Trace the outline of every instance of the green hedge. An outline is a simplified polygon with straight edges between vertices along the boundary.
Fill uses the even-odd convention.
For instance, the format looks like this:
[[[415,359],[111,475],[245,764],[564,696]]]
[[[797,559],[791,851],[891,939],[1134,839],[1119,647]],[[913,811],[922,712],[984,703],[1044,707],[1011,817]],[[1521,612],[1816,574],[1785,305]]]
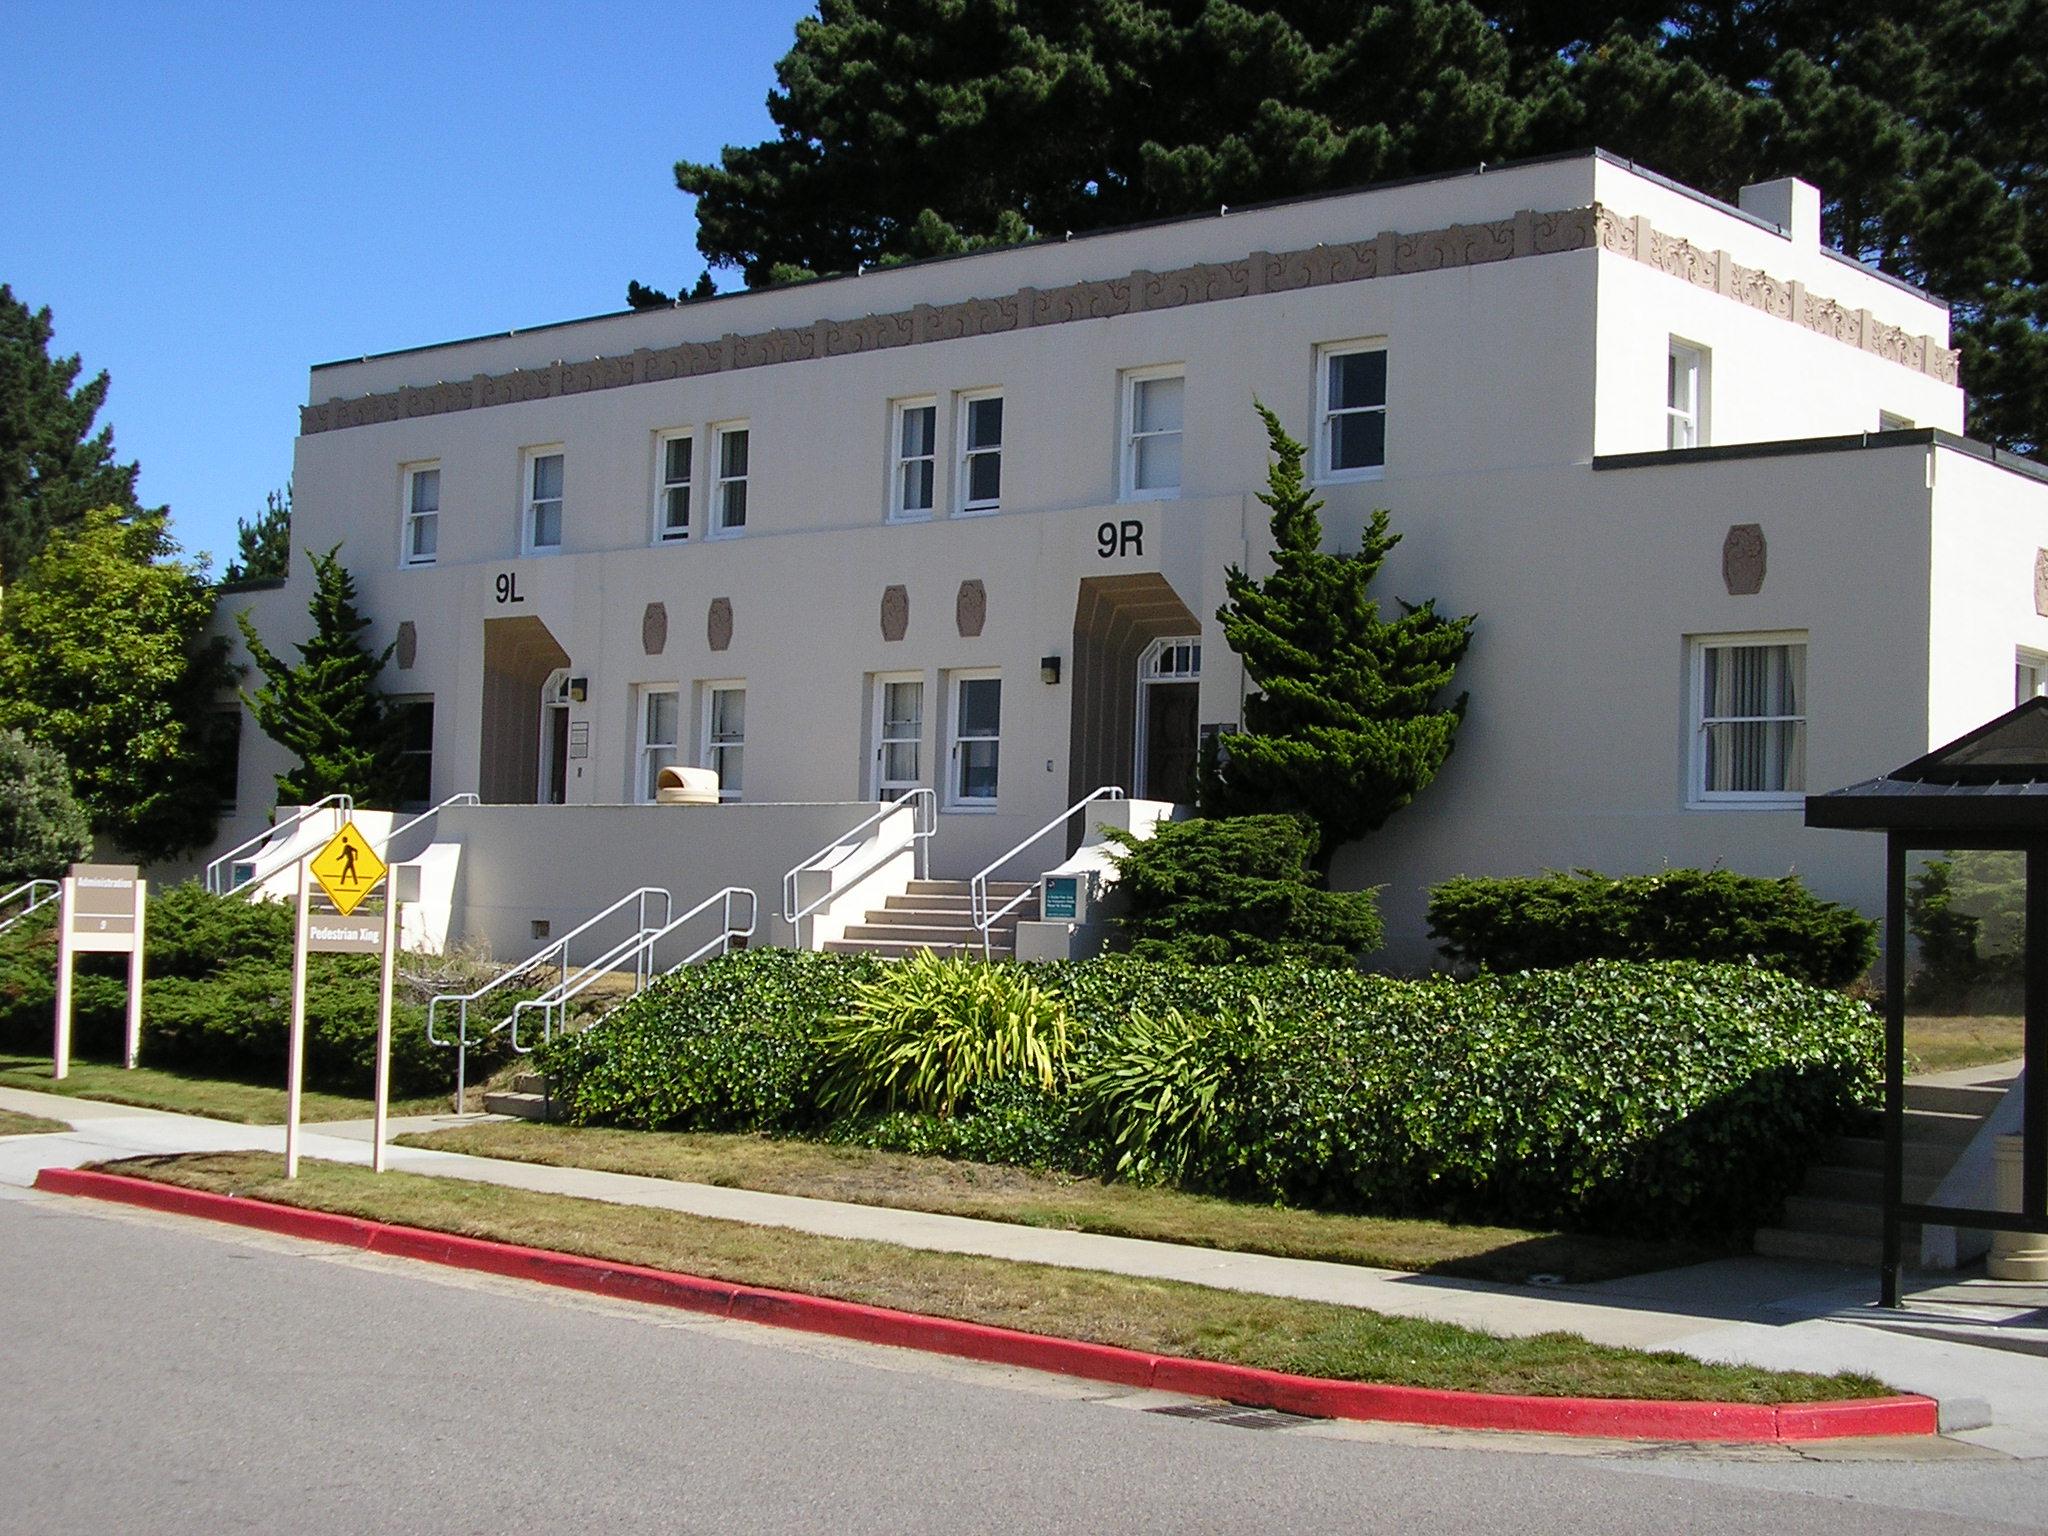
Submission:
[[[1335,969],[1173,966],[1124,957],[1036,967],[1031,974],[1065,1002],[1071,1023],[1067,1072],[1051,1090],[1023,1079],[980,1090],[951,1117],[907,1113],[834,1121],[822,1098],[835,1066],[819,1022],[847,1011],[875,961],[766,951],[726,958],[668,980],[587,1033],[556,1042],[542,1056],[564,1110],[580,1123],[807,1135],[911,1151],[1114,1175],[1118,1154],[1094,1084],[1133,1042],[1132,1015],[1235,1022],[1192,1032],[1182,1064],[1191,1078],[1220,1084],[1177,1182],[1235,1197],[1330,1209],[1431,1214],[1645,1232],[1727,1233],[1770,1220],[1813,1150],[1876,1092],[1878,1025],[1867,1005],[1754,965],[1599,962],[1523,975],[1405,981]]]
[[[215,897],[189,882],[151,895],[146,922],[142,1064],[258,1082],[283,1081],[286,1069],[293,923],[289,905]],[[307,1085],[331,1092],[368,1096],[373,1085],[379,966],[374,956],[311,956],[307,1000]],[[54,1011],[55,937],[53,920],[24,923],[0,937],[0,1047],[47,1055],[51,1048]],[[74,1050],[80,1057],[118,1060],[125,1030],[125,957],[81,956],[74,1003]],[[425,1038],[425,1006],[401,995],[393,1011],[392,1092],[403,1097],[453,1090],[455,1052],[432,1047]],[[479,1081],[503,1052],[501,1041],[471,1047],[470,1080]]]
[[[1653,875],[1614,878],[1587,871],[1524,877],[1452,879],[1432,889],[1428,910],[1429,931],[1451,960],[1502,972],[1569,965],[1589,959],[1753,961],[1817,985],[1843,988],[1864,975],[1877,955],[1877,924],[1849,908],[1814,897],[1794,876],[1762,879],[1721,870],[1676,869]]]

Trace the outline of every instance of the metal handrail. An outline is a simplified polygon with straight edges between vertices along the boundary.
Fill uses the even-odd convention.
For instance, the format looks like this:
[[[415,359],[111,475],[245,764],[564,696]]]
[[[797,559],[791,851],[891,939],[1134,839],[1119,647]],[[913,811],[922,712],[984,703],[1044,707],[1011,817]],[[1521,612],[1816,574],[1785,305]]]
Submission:
[[[353,814],[354,798],[342,792],[323,797],[311,805],[302,807],[283,823],[276,823],[219,856],[207,865],[204,874],[205,889],[211,894],[228,895],[247,886],[257,885],[276,869],[259,875],[253,867],[249,881],[231,883],[234,861],[250,850],[269,842],[281,832],[289,832],[313,815],[331,807],[338,807],[344,820]]]
[[[0,933],[3,933],[26,917],[58,897],[61,892],[61,881],[49,879],[32,879],[0,896],[0,909],[26,894],[28,900],[23,909],[0,923]],[[47,887],[47,891],[38,894],[39,888]]]
[[[874,814],[831,840],[785,872],[783,879],[782,917],[791,925],[796,946],[802,948],[800,922],[842,893],[839,888],[831,888],[799,909],[797,905],[797,877],[825,856],[909,804],[913,809],[913,828],[909,841],[919,879],[929,874],[929,843],[937,829],[937,799],[935,790],[924,786],[880,807]],[[891,849],[859,872],[862,879],[900,852],[900,846]]]
[[[995,924],[1030,897],[1031,891],[1027,888],[993,913],[988,910],[987,877],[1014,857],[1066,823],[1071,817],[1098,799],[1119,800],[1126,798],[1125,791],[1119,786],[1104,786],[1094,790],[971,877],[969,884],[970,912],[974,925],[981,933],[985,960],[992,957],[990,930]]]
[[[412,829],[437,816],[443,810],[456,805],[476,805],[481,803],[479,794],[473,792],[460,792],[425,810],[388,832],[384,838],[374,844],[374,849],[380,856],[394,842]]]
[[[758,898],[751,888],[728,886],[659,927],[638,934],[538,998],[524,1000],[515,1006],[511,1018],[510,1044],[515,1052],[528,1055],[532,1048],[518,1045],[519,1016],[533,1010],[542,1013],[542,1042],[550,1040],[557,1027],[566,1025],[568,1005],[605,974],[633,963],[635,997],[657,978],[670,975],[716,950],[728,953],[733,939],[752,937],[758,923]],[[723,904],[723,926],[718,936],[658,973],[652,968],[655,948],[679,928],[719,904]],[[749,915],[743,928],[734,922],[733,900],[745,896]]]
[[[639,903],[636,919],[640,931],[669,922],[673,898],[666,888],[640,887],[508,969],[491,981],[466,994],[440,994],[428,1002],[426,1032],[430,1044],[443,1048],[452,1046],[458,1050],[457,1097],[458,1110],[465,1101],[469,1011],[472,1004],[509,983],[547,965],[557,965],[567,975],[569,945],[580,936],[633,903]],[[434,1027],[439,1007],[445,1003],[453,1006],[457,1013],[457,1034],[453,1040],[437,1037]],[[660,924],[649,925],[647,901],[658,896],[662,904]],[[512,1016],[509,1012],[484,1033],[486,1038],[511,1024]]]

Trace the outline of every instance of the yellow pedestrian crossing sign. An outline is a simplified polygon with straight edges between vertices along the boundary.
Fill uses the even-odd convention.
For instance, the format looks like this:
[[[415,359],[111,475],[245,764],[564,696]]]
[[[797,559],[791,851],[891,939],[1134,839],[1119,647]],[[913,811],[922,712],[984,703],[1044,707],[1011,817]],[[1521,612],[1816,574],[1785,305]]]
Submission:
[[[310,862],[309,871],[341,915],[348,916],[386,874],[386,866],[352,822],[347,822]]]

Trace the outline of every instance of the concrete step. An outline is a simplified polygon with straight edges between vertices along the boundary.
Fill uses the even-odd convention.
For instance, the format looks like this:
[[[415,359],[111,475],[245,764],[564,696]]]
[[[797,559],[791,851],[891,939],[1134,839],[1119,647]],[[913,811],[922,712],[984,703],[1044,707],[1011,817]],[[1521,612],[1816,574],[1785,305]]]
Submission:
[[[971,898],[965,894],[925,893],[910,893],[885,898],[884,909],[890,910],[943,911],[965,914],[972,910]],[[1003,906],[1009,897],[999,898],[991,894],[990,908]]]
[[[510,1091],[519,1094],[539,1095],[544,1093],[546,1085],[545,1078],[542,1074],[533,1072],[520,1072],[513,1076],[510,1083]]]
[[[972,931],[974,925],[967,909],[938,909],[884,907],[867,912],[865,921],[871,924],[952,927]],[[999,928],[1013,928],[1019,914],[1012,913],[991,925]]]
[[[1882,1260],[1881,1236],[1863,1236],[1840,1233],[1798,1231],[1782,1228],[1768,1228],[1757,1231],[1754,1250],[1759,1256],[1875,1268]],[[1917,1256],[1921,1239],[1918,1225],[1908,1225],[1903,1230],[1903,1251],[1909,1258]]]
[[[1806,1196],[1860,1202],[1874,1207],[1882,1198],[1882,1170],[1875,1167],[1849,1167],[1827,1164],[1817,1164],[1809,1168],[1799,1193]],[[1905,1198],[1910,1201],[1921,1201],[1931,1197],[1940,1182],[1940,1176],[1931,1173],[1909,1174],[1904,1183]]]
[[[937,896],[955,895],[965,898],[970,894],[970,882],[965,880],[944,880],[912,879],[907,888],[908,894]],[[990,896],[1000,900],[1022,894],[1035,886],[1037,882],[991,881],[985,886]]]
[[[1883,1166],[1884,1144],[1881,1138],[1859,1137],[1838,1137],[1824,1148],[1817,1161],[1832,1167],[1881,1170]],[[1903,1147],[1903,1164],[1907,1176],[1930,1175],[1938,1179],[1946,1174],[1955,1162],[1959,1149],[1953,1144],[1917,1142],[1908,1138]]]
[[[1881,1235],[1881,1211],[1874,1202],[1799,1194],[1786,1198],[1781,1224],[1782,1229],[1819,1233],[1876,1236]]]
[[[979,960],[983,952],[980,942],[911,942],[865,938],[848,938],[826,942],[824,952],[844,954],[865,954],[880,958],[903,959],[927,950],[943,958],[971,957]],[[1006,941],[996,941],[990,947],[990,957],[1000,960],[1014,958],[1014,946]]]
[[[1981,1123],[1980,1115],[1908,1108],[1903,1118],[1904,1137],[1907,1143],[1946,1147],[1958,1149],[1975,1135]],[[1883,1140],[1883,1116],[1873,1111],[1852,1122],[1852,1134],[1857,1138]]]
[[[1906,1087],[1907,1110],[1970,1115],[1981,1119],[1992,1113],[2004,1097],[2008,1084],[1955,1084],[1920,1082],[1907,1082]]]
[[[541,1093],[491,1091],[484,1094],[484,1108],[487,1113],[538,1121],[548,1119],[548,1102]]]
[[[849,925],[844,934],[845,938],[853,940],[876,940],[907,943],[957,944],[980,943],[980,931],[967,924],[889,923],[874,921],[875,914],[871,914],[869,923]],[[992,938],[999,936],[992,929]]]

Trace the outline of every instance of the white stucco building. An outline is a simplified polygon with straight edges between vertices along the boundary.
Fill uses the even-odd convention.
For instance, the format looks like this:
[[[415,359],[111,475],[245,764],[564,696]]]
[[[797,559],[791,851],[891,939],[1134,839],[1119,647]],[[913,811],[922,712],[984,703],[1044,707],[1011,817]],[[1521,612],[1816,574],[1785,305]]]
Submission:
[[[2048,486],[2039,470],[1960,439],[1964,407],[1943,304],[1821,246],[1818,192],[1789,180],[1748,189],[1735,209],[1602,154],[1584,153],[332,363],[313,369],[295,461],[297,551],[341,545],[380,643],[398,644],[388,686],[416,701],[421,800],[475,790],[488,805],[442,818],[472,870],[454,922],[505,942],[530,913],[571,913],[654,872],[682,892],[742,882],[766,897],[800,847],[913,786],[937,791],[932,873],[964,877],[1099,784],[1180,799],[1203,732],[1236,724],[1245,682],[1215,623],[1227,567],[1265,561],[1263,399],[1311,449],[1329,540],[1349,548],[1376,506],[1402,537],[1378,590],[1479,616],[1461,679],[1471,710],[1446,773],[1378,836],[1341,854],[1338,883],[1383,886],[1394,963],[1422,963],[1424,889],[1449,874],[1700,864],[1803,875],[1820,894],[1876,907],[1881,850],[1801,825],[1800,796],[1878,773],[2003,710],[2048,660]],[[264,824],[283,760],[248,722],[226,845]],[[637,808],[668,761],[717,767],[734,808]],[[308,575],[301,554],[288,587],[239,597],[275,647],[305,634]],[[1012,871],[1029,877],[1058,855],[1048,844]]]

